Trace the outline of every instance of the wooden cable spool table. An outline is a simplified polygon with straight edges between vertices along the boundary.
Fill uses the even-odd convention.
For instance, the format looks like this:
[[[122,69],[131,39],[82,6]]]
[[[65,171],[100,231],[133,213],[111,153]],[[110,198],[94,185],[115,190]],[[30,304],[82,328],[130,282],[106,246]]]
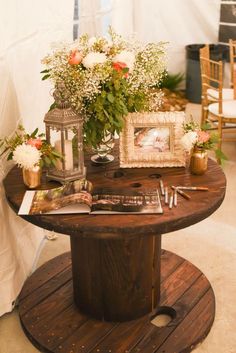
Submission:
[[[170,210],[164,205],[164,214],[140,215],[89,215],[85,214],[69,215],[45,215],[23,216],[25,220],[46,229],[70,235],[71,252],[56,257],[46,263],[34,272],[25,283],[19,298],[19,315],[25,333],[35,346],[43,352],[58,353],[170,353],[189,352],[206,337],[213,323],[215,314],[215,298],[211,285],[203,273],[188,261],[171,252],[161,249],[161,235],[189,226],[206,218],[218,208],[224,199],[226,183],[225,177],[221,169],[214,161],[210,160],[207,172],[202,176],[193,176],[184,168],[162,168],[120,169],[117,160],[105,166],[92,166],[87,158],[87,178],[98,187],[113,187],[154,189],[159,186],[159,176],[168,185],[203,185],[209,187],[209,192],[191,192],[191,201],[178,196],[178,206]],[[7,199],[14,212],[18,212],[25,190],[20,170],[14,167],[3,181]],[[172,319],[166,327],[157,327],[150,322],[159,313],[167,313]],[[44,180],[41,187],[46,189],[58,186],[57,183]]]

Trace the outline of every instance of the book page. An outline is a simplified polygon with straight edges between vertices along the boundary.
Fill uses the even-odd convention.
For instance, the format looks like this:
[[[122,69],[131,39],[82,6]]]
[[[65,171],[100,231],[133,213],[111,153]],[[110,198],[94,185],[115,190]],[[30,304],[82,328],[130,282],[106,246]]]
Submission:
[[[35,214],[44,214],[48,213],[52,214],[75,213],[81,213],[90,212],[90,208],[92,204],[92,195],[87,191],[92,189],[91,183],[87,181],[83,180],[79,180],[64,185],[60,187],[48,190],[27,191],[24,197],[22,204],[18,213],[19,215],[28,214],[32,215]]]
[[[108,214],[120,213],[131,214],[137,214],[141,213],[146,214],[159,213],[163,213],[159,195],[158,190],[134,191],[129,189],[127,190],[102,189],[95,191],[93,195],[91,213]]]

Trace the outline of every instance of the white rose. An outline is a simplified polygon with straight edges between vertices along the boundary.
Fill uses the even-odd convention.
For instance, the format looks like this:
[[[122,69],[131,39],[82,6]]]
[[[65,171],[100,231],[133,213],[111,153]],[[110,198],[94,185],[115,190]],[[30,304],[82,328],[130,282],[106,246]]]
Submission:
[[[113,44],[113,42],[112,41],[108,39],[106,42],[106,44],[104,44],[103,49],[105,52],[108,52],[112,46]]]
[[[129,69],[129,71],[132,71],[134,66],[135,58],[135,56],[133,52],[129,51],[123,50],[113,58],[113,62],[121,62],[126,64]]]
[[[97,39],[97,38],[93,36],[94,37],[90,37],[88,40],[88,46],[91,47],[96,43]]]
[[[84,58],[82,62],[83,65],[87,68],[92,68],[94,65],[99,64],[103,64],[107,59],[106,55],[103,53],[93,52],[89,52]]]
[[[181,139],[181,144],[186,151],[190,151],[194,145],[197,141],[198,137],[197,132],[193,131],[188,131]]]

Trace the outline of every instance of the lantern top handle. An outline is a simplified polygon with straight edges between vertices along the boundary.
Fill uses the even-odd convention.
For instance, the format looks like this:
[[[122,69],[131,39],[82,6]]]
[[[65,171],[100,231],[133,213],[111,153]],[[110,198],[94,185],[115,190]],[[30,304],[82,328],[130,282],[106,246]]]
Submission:
[[[58,129],[69,128],[74,128],[83,123],[83,116],[80,114],[78,114],[71,108],[69,100],[69,93],[65,86],[63,82],[61,82],[56,85],[56,89],[54,91],[53,96],[55,100],[55,108],[49,110],[46,114],[44,118],[44,123],[49,126],[54,127]]]
[[[56,84],[54,92],[53,91],[53,95],[55,102],[56,106],[61,109],[65,108],[69,108],[70,106],[69,98],[70,96],[68,91],[66,88],[64,83],[62,82],[60,82]]]

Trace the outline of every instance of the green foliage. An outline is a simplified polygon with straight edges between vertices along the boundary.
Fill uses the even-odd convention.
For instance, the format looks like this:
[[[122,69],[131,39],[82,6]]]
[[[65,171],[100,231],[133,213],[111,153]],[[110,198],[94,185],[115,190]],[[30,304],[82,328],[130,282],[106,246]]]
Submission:
[[[227,156],[222,152],[223,151],[217,148],[216,150],[215,148],[215,152],[216,158],[220,160],[220,164],[223,164],[224,161],[228,160]]]
[[[191,116],[191,121],[187,123],[183,124],[183,129],[185,133],[189,132],[190,131],[194,131],[199,130],[199,125],[193,121],[193,119]]]
[[[157,86],[160,88],[166,88],[172,91],[176,91],[178,88],[180,84],[184,79],[184,75],[183,73],[171,74],[170,74],[166,72],[163,76],[163,78],[159,85]]]
[[[43,167],[48,167],[46,168],[55,167],[56,165],[56,163],[58,159],[62,160],[63,158],[63,156],[59,153],[49,144],[48,144],[46,140],[42,140],[42,145],[40,149],[40,150],[42,154],[40,162],[40,166]]]
[[[119,134],[122,129],[124,121],[123,120],[124,116],[128,114],[129,111],[138,111],[142,110],[146,102],[145,98],[142,92],[139,92],[131,97],[128,93],[128,83],[125,77],[127,71],[126,67],[120,71],[113,70],[112,80],[105,82],[102,86],[101,93],[98,94],[95,99],[86,103],[88,119],[85,121],[84,125],[85,143],[94,147],[96,147],[104,138],[108,130],[113,135],[115,132]]]
[[[49,110],[50,111],[57,107],[56,102],[53,102],[50,107]]]
[[[15,150],[18,145],[27,144],[30,139],[42,141],[41,142],[39,149],[41,153],[40,165],[41,167],[45,166],[48,167],[55,166],[57,160],[63,158],[61,154],[59,153],[43,138],[46,135],[43,133],[38,133],[38,127],[30,134],[27,133],[22,125],[19,125],[15,133],[12,137],[6,137],[0,140],[0,157],[8,153],[7,160],[12,160],[13,156]]]
[[[7,160],[11,160],[13,156],[13,152],[17,146],[23,144],[21,143],[25,143],[26,139],[25,131],[22,125],[19,125],[15,133],[12,137],[6,137],[0,140],[0,157],[4,155],[5,153],[9,152],[7,159]]]
[[[42,80],[46,80],[46,79],[50,78],[51,74],[50,76],[50,70],[48,69],[44,69],[46,70],[42,70],[40,73],[44,74],[42,78]]]

